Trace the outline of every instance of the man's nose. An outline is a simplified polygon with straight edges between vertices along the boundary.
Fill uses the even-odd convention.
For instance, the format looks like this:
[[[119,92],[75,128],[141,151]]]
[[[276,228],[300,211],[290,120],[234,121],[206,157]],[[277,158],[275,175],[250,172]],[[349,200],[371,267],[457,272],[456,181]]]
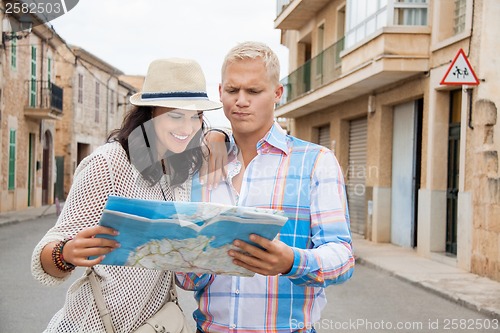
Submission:
[[[247,106],[249,102],[248,96],[247,95],[244,91],[240,91],[238,94],[237,98],[236,105],[241,107],[242,106]]]

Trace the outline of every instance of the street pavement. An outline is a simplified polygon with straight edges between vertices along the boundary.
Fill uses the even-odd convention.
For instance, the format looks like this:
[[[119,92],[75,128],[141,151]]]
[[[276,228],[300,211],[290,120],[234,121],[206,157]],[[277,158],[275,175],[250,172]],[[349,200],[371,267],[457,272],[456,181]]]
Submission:
[[[383,244],[370,242],[355,234],[353,238],[354,250],[357,262],[384,272],[401,280],[422,288],[470,309],[493,318],[500,319],[500,283],[465,271],[454,266],[451,258],[440,260],[425,258],[416,254],[415,250],[400,247],[390,244]],[[55,205],[51,205],[14,212],[8,212],[0,214],[0,227],[12,223],[19,223],[50,215],[55,215],[58,209]]]

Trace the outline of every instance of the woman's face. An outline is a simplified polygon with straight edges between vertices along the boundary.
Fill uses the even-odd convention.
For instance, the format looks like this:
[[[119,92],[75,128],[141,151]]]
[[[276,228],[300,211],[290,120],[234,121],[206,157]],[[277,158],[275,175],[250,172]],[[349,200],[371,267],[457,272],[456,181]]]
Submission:
[[[202,127],[203,112],[159,107],[155,107],[153,111],[153,121],[157,139],[158,153],[162,156],[168,151],[175,153],[180,153],[184,151],[191,140],[194,136]]]

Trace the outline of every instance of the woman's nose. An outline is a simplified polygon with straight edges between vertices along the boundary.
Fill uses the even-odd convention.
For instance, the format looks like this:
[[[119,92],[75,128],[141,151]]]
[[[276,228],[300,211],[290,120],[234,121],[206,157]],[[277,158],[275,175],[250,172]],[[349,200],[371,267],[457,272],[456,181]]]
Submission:
[[[184,135],[188,135],[191,134],[192,130],[192,125],[189,119],[184,119],[178,123],[176,127],[176,131],[180,134]]]

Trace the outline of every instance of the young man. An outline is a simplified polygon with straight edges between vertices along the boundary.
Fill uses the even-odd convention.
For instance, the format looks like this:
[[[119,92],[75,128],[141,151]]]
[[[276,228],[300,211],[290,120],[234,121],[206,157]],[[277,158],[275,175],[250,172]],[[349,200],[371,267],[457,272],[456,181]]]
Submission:
[[[315,332],[313,325],[320,319],[320,314],[326,303],[324,288],[331,284],[344,282],[350,278],[354,267],[349,220],[343,175],[334,154],[328,149],[287,135],[274,120],[274,105],[279,101],[284,89],[279,82],[279,60],[273,51],[263,43],[245,42],[235,47],[227,54],[222,67],[222,82],[218,88],[226,117],[230,120],[235,145],[230,152],[227,179],[213,190],[206,199],[215,202],[283,210],[288,219],[276,240],[269,240],[253,235],[251,240],[261,247],[256,247],[238,240],[233,244],[244,252],[228,251],[235,263],[256,273],[253,277],[244,277],[219,275],[178,274],[179,281],[183,288],[194,290],[199,307],[194,314],[199,332]]]

